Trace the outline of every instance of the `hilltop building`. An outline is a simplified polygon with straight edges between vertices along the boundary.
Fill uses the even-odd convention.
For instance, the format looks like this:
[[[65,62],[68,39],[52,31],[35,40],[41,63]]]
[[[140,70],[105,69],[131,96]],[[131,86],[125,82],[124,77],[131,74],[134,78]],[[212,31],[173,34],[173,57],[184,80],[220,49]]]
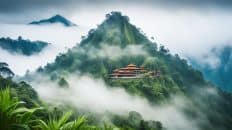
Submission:
[[[126,65],[128,66],[124,68],[115,69],[111,75],[110,73],[110,77],[113,78],[141,78],[147,75],[148,76],[153,76],[151,77],[160,76],[160,71],[149,71],[145,69],[145,68],[141,66],[142,67],[137,67],[137,66],[133,64],[128,64],[130,65]]]

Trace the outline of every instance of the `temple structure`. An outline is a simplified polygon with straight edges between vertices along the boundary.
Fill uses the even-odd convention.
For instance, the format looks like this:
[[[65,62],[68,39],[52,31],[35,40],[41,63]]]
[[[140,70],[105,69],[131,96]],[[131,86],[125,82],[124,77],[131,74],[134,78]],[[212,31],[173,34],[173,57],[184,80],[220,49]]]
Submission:
[[[130,65],[126,65],[128,66],[124,68],[115,69],[111,75],[110,73],[110,77],[113,78],[141,78],[145,76],[145,75],[152,76],[156,76],[157,74],[154,70],[153,72],[151,71],[146,70],[144,67],[137,67],[137,66],[133,64],[128,64]],[[160,71],[159,74],[160,76]]]

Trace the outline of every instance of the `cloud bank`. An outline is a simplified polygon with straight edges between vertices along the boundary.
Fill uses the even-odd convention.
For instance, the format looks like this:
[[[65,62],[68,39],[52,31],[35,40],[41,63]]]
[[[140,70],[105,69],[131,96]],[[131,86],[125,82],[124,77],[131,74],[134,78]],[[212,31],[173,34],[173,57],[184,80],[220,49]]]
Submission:
[[[92,78],[88,76],[84,76],[80,77],[74,75],[67,78],[70,88],[62,88],[58,87],[55,83],[40,77],[35,81],[32,82],[32,87],[33,85],[39,95],[43,100],[54,104],[55,103],[59,104],[66,103],[70,103],[78,108],[80,108],[94,112],[99,113],[103,113],[107,111],[112,112],[116,114],[126,114],[130,111],[136,111],[142,114],[145,120],[152,120],[161,121],[165,127],[169,130],[178,130],[182,129],[189,130],[198,130],[197,122],[196,120],[192,120],[187,117],[182,110],[182,108],[189,106],[187,101],[182,100],[182,99],[177,97],[173,97],[173,101],[169,104],[158,106],[151,106],[146,99],[128,94],[124,89],[118,87],[116,88],[111,88],[106,85],[102,80],[97,80]]]
[[[91,57],[89,58],[99,58],[97,57],[106,58],[112,59],[114,60],[120,58],[124,56],[137,56],[139,55],[148,56],[147,52],[143,49],[143,46],[139,45],[129,45],[124,48],[119,47],[121,46],[114,45],[110,45],[102,43],[103,44],[100,49],[94,48],[96,47],[91,47],[88,51],[89,52],[83,52],[86,53]],[[78,50],[81,51],[85,51],[87,50]]]
[[[54,8],[62,9],[64,8],[68,9],[69,8],[79,8],[83,6],[88,6],[101,5],[105,6],[112,5],[131,5],[129,4],[138,5],[148,5],[153,7],[162,6],[160,7],[171,8],[207,8],[211,7],[216,8],[229,8],[232,6],[232,2],[229,0],[178,0],[146,0],[142,1],[138,0],[116,0],[118,1],[112,0],[100,0],[96,1],[90,0],[77,0],[79,1],[73,0],[58,0],[54,1],[42,0],[37,1],[25,0],[16,0],[18,1],[12,0],[1,0],[0,3],[0,12],[8,13],[10,12],[17,13],[17,11],[33,10],[38,9],[45,9],[43,10]]]

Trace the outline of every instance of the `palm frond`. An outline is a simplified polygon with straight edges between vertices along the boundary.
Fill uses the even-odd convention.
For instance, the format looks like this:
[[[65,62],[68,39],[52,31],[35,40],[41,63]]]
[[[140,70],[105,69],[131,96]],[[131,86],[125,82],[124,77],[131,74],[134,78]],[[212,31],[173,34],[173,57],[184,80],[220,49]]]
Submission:
[[[25,130],[30,128],[29,124],[32,120],[33,113],[37,110],[42,108],[39,108],[31,109],[25,108],[22,104],[25,102],[21,102],[16,98],[12,98],[10,94],[10,90],[11,89],[7,88],[3,90],[0,90],[0,129],[3,130],[19,129],[17,128],[21,129],[25,129]]]
[[[67,123],[60,129],[65,130],[83,130],[85,126],[85,124],[87,121],[87,119],[83,116],[80,117],[73,121]]]

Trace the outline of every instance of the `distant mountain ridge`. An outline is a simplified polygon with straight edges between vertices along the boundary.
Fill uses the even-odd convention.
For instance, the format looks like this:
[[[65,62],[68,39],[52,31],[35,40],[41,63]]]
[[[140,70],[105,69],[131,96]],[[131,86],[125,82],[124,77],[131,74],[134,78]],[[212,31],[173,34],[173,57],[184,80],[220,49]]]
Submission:
[[[43,19],[38,21],[34,21],[28,24],[35,25],[50,24],[59,23],[67,27],[78,26],[72,22],[64,17],[58,14],[56,15],[51,17],[47,19]]]
[[[0,38],[0,48],[1,48],[8,51],[12,53],[16,53],[28,56],[41,52],[44,48],[48,46],[50,43],[45,42],[41,41],[32,41],[23,39],[20,35],[18,38],[19,39],[14,40],[10,38]]]
[[[219,62],[219,64],[214,68],[210,67],[207,65],[203,65],[196,60],[190,58],[190,60],[193,66],[203,72],[204,75],[206,79],[217,85],[220,88],[227,91],[232,92],[232,79],[231,81],[232,73],[232,46],[226,45],[228,46],[225,46],[219,50],[220,49],[213,48],[210,53],[214,55],[214,57],[218,58]]]

